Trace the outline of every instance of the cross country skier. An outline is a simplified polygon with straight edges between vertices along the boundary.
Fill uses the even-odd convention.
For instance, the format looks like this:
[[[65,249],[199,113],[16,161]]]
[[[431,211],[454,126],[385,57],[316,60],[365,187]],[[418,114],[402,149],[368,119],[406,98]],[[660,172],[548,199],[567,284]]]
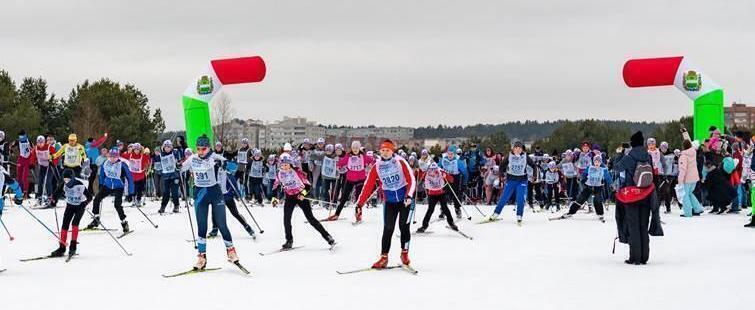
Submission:
[[[424,175],[429,167],[431,163],[435,163],[429,155],[429,151],[426,149],[422,149],[420,153],[420,157],[418,160],[419,171],[417,176],[419,180],[424,180]],[[423,182],[418,183],[417,201],[424,201],[427,195]]]
[[[8,171],[0,164],[0,193],[3,193],[3,197],[7,189],[10,188],[14,193],[14,203],[17,205],[21,205],[23,201],[23,193],[17,181],[11,177]],[[0,199],[0,217],[2,217],[5,199]]]
[[[461,195],[463,194],[462,187],[467,177],[468,171],[466,165],[457,153],[457,149],[456,145],[449,146],[445,155],[441,160],[439,167],[452,176],[453,182],[449,183],[450,190],[445,193],[447,197],[447,201],[452,201],[454,205],[457,218],[462,218],[461,209]]]
[[[484,222],[492,222],[497,220],[505,205],[511,198],[515,193],[517,208],[517,223],[521,225],[524,209],[525,197],[527,193],[528,180],[526,171],[528,166],[534,169],[535,164],[529,156],[523,150],[524,146],[520,141],[516,141],[513,145],[511,152],[505,157],[501,159],[500,167],[506,167],[506,180],[502,194],[493,213],[484,220]]]
[[[87,230],[94,229],[100,226],[100,205],[103,199],[108,196],[113,196],[115,209],[118,214],[124,234],[130,232],[126,216],[122,207],[122,197],[124,193],[124,186],[128,185],[129,195],[134,195],[134,187],[132,175],[126,163],[122,161],[117,148],[112,148],[108,155],[108,160],[100,167],[98,175],[99,186],[99,190],[94,198],[92,211],[94,218],[90,224],[86,228]]]
[[[138,207],[142,207],[142,196],[143,196],[146,184],[146,173],[151,164],[149,155],[143,153],[144,148],[140,143],[134,143],[132,152],[123,155],[123,158],[128,161],[128,167],[133,177],[134,192],[136,196],[136,199],[134,205]]]
[[[307,176],[310,183],[312,175],[311,170],[312,166],[310,164],[311,159],[310,157],[312,153],[312,144],[308,138],[304,138],[302,144],[298,148],[298,153],[301,157],[301,162],[300,166],[302,170]]]
[[[32,149],[32,145],[28,138],[25,131],[20,130],[17,142],[15,146],[18,148],[19,154],[17,161],[17,169],[16,178],[20,184],[25,198],[28,198],[29,190],[28,191],[29,183],[29,173],[31,168],[34,164],[34,161]]]
[[[179,151],[174,149],[171,140],[164,140],[161,151],[157,156],[159,159],[161,171],[162,184],[163,188],[161,206],[158,212],[161,214],[165,212],[165,209],[171,199],[174,207],[173,209],[173,213],[179,213],[179,175],[177,169],[177,165],[182,156]]]
[[[4,131],[0,130],[0,163],[4,168],[8,169],[7,161],[9,160],[9,156],[10,146],[6,140],[6,136]]]
[[[36,159],[36,163],[39,169],[36,177],[38,186],[37,187],[36,196],[39,206],[47,202],[42,198],[52,194],[53,188],[52,186],[54,178],[52,168],[53,170],[57,161],[53,162],[52,166],[50,161],[51,155],[55,153],[54,147],[46,143],[46,139],[41,135],[36,138],[36,145],[32,156]]]
[[[75,176],[80,176],[83,162],[87,158],[85,150],[83,146],[77,142],[77,136],[75,133],[71,133],[68,137],[68,143],[64,145],[53,155],[53,159],[56,159],[64,155],[63,162],[63,168],[67,168],[73,170]]]
[[[550,161],[547,165],[547,170],[545,173],[545,188],[546,204],[546,208],[549,209],[553,212],[560,210],[560,201],[559,188],[558,188],[561,183],[562,176],[555,161]],[[554,205],[556,209],[551,209]]]
[[[195,199],[194,203],[196,215],[198,234],[198,261],[194,266],[194,270],[203,270],[207,265],[206,252],[206,240],[208,225],[207,218],[212,205],[212,218],[217,225],[222,235],[226,248],[228,259],[231,263],[238,264],[239,258],[234,247],[231,234],[227,227],[226,220],[225,204],[219,182],[218,174],[224,173],[222,166],[225,159],[221,154],[210,152],[210,140],[205,134],[197,139],[196,145],[197,153],[190,156],[182,167],[180,171],[191,171],[194,179],[195,193]]]
[[[453,177],[440,168],[436,163],[432,162],[429,166],[423,177],[425,190],[428,196],[428,208],[423,220],[422,225],[417,231],[419,233],[424,233],[428,228],[431,217],[436,205],[440,203],[442,213],[444,214],[449,226],[453,230],[458,231],[458,228],[455,224],[451,214],[447,206],[446,196],[444,190],[447,183],[454,183]]]
[[[108,137],[108,133],[106,133],[98,139],[91,138],[90,136],[85,144],[85,151],[90,162],[90,168],[92,172],[88,179],[88,189],[93,192],[93,185],[98,170],[96,164],[98,158],[100,153],[99,147],[106,141]]]
[[[249,178],[248,182],[249,186],[249,190],[251,194],[251,198],[257,202],[257,204],[262,205],[264,197],[262,183],[264,177],[265,165],[265,160],[262,153],[259,149],[253,149],[253,157],[249,160],[247,169]]]
[[[401,260],[404,265],[409,265],[410,261],[408,253],[410,238],[410,225],[411,221],[410,214],[413,210],[412,204],[416,186],[416,181],[412,169],[404,159],[394,154],[396,148],[394,142],[385,139],[380,146],[380,158],[370,171],[357,203],[357,214],[361,215],[361,209],[378,185],[385,197],[384,214],[384,225],[383,229],[381,255],[378,261],[373,264],[372,268],[379,269],[387,267],[390,248],[397,219],[399,220],[399,225],[401,244]]]
[[[68,257],[72,257],[76,254],[78,241],[77,241],[79,230],[79,223],[85,212],[86,205],[92,200],[91,193],[87,187],[88,182],[74,177],[74,172],[69,169],[65,169],[63,173],[64,187],[66,206],[63,217],[60,233],[59,248],[50,254],[51,257],[61,257],[65,254],[67,239],[69,228],[71,228],[71,240]]]
[[[225,205],[233,217],[242,225],[244,229],[251,237],[256,238],[255,232],[240,213],[234,199],[240,195],[237,181],[234,176],[235,175],[229,172],[219,174],[219,183],[221,186],[221,190],[223,194]],[[213,216],[213,227],[212,231],[216,231],[217,224],[215,219]]]
[[[274,197],[276,196],[273,190],[273,184],[277,174],[276,154],[270,154],[268,157],[266,166],[267,168],[265,172],[265,176],[263,179],[263,185],[265,185],[265,196],[268,201],[272,202]]]
[[[312,188],[304,172],[293,167],[293,158],[288,154],[282,154],[279,159],[279,168],[277,176],[273,186],[274,189],[280,186],[285,196],[284,201],[284,225],[286,242],[282,246],[283,251],[293,248],[293,238],[291,222],[292,215],[295,207],[299,206],[308,222],[313,227],[318,231],[331,247],[335,245],[336,242],[330,234],[314,216],[309,201],[305,199],[307,192]]]
[[[575,214],[590,197],[592,195],[595,209],[600,221],[605,222],[604,218],[603,197],[603,190],[604,186],[612,183],[611,175],[608,170],[603,164],[602,157],[597,155],[593,157],[593,165],[584,170],[582,177],[585,186],[578,197],[577,200],[571,203],[569,210],[566,214],[562,215],[561,218],[568,218]]]
[[[241,147],[237,151],[236,157],[236,161],[238,164],[238,168],[236,172],[235,177],[237,180],[241,180],[242,184],[240,189],[242,197],[246,199],[250,194],[248,190],[248,172],[247,167],[248,161],[252,156],[252,151],[249,145],[249,139],[244,137],[241,141]]]
[[[312,174],[312,181],[313,193],[312,197],[319,198],[322,190],[321,187],[322,183],[321,176],[322,165],[323,159],[325,152],[325,142],[324,138],[318,138],[315,148],[312,152],[310,157]]]
[[[566,196],[569,201],[573,201],[577,198],[579,191],[578,177],[577,168],[573,162],[574,154],[571,150],[567,150],[560,164],[560,169],[565,179],[565,188]]]
[[[327,202],[331,203],[335,201],[336,196],[333,195],[335,191],[335,186],[339,176],[337,169],[337,161],[339,160],[334,153],[335,147],[331,144],[329,144],[324,147],[325,152],[321,160],[321,166],[320,171],[322,179],[321,192],[319,198]],[[327,207],[330,208],[329,204]]]
[[[374,162],[374,158],[366,154],[361,148],[361,141],[353,141],[351,147],[351,151],[338,161],[338,166],[339,168],[343,167],[347,169],[346,174],[346,183],[342,189],[339,203],[334,214],[328,217],[327,221],[333,221],[337,220],[345,204],[350,198],[352,191],[359,194],[362,190],[366,176],[365,168]],[[356,210],[356,221],[361,223],[361,209]]]

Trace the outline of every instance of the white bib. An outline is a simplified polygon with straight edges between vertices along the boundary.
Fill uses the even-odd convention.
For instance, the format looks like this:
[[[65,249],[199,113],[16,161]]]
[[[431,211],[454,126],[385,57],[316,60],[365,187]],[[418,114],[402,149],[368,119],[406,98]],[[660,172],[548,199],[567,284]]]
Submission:
[[[254,178],[262,178],[263,176],[264,170],[264,166],[262,161],[252,161],[251,165],[250,176]]]
[[[322,169],[321,174],[326,177],[331,178],[337,178],[338,173],[336,169],[336,160],[332,158],[326,157],[324,157],[322,163]]]
[[[170,155],[161,155],[160,159],[161,169],[162,173],[167,174],[168,174],[172,173],[176,171],[176,159],[173,153],[168,154]]]
[[[31,154],[31,146],[29,142],[28,141],[26,142],[20,142],[19,145],[19,154],[21,157],[28,158]]]
[[[522,153],[518,156],[513,154],[509,154],[507,173],[514,176],[523,176],[527,174],[526,172],[527,162],[527,158],[525,153]]]
[[[547,184],[554,184],[558,182],[559,176],[558,172],[553,172],[549,170],[545,173],[545,180]]]
[[[588,177],[586,183],[589,186],[602,186],[603,178],[604,174],[602,168],[593,166],[588,167]]]
[[[453,160],[449,160],[446,156],[442,160],[442,166],[445,171],[452,175],[457,175],[460,173],[458,165],[458,160],[455,156]]]
[[[40,151],[41,150],[36,150],[36,155],[38,164],[41,166],[45,166],[45,167],[49,166],[50,153],[49,149],[47,149]]]
[[[86,187],[83,185],[76,185],[72,187],[64,186],[64,191],[67,203],[73,205],[78,205],[86,200],[85,191]]]
[[[355,171],[361,171],[365,169],[364,160],[362,154],[354,156],[355,155],[350,155],[349,158],[347,166],[348,170]]]
[[[577,173],[574,164],[570,162],[566,162],[561,164],[561,168],[563,173],[566,177],[571,178],[576,177]]]
[[[122,167],[122,163],[120,160],[113,164],[108,159],[103,165],[103,169],[106,177],[110,179],[121,179]]]
[[[218,184],[217,178],[214,167],[215,167],[215,162],[214,158],[210,157],[206,159],[202,159],[197,156],[193,156],[191,159],[191,168],[194,178],[195,186],[203,188],[211,187]]]
[[[379,161],[376,168],[378,169],[377,171],[379,179],[381,180],[382,188],[387,191],[396,191],[407,185],[406,179],[403,172],[399,160],[394,157],[388,161]]]
[[[305,186],[301,180],[298,175],[292,168],[287,171],[282,171],[282,170],[278,172],[278,179],[281,184],[285,190],[294,190],[303,189]]]
[[[240,164],[247,164],[248,162],[248,150],[243,150],[245,151],[239,150],[237,153],[237,162]]]
[[[428,172],[425,176],[425,180],[424,185],[425,189],[430,190],[439,190],[443,188],[445,184],[445,180],[443,177],[442,173],[438,172],[432,173],[433,172]]]
[[[136,173],[141,172],[143,171],[142,166],[142,159],[141,157],[137,158],[133,158],[133,157],[129,159],[129,170],[132,172]]]
[[[64,165],[70,167],[80,166],[81,162],[81,156],[77,147],[67,145],[66,147],[65,145]]]

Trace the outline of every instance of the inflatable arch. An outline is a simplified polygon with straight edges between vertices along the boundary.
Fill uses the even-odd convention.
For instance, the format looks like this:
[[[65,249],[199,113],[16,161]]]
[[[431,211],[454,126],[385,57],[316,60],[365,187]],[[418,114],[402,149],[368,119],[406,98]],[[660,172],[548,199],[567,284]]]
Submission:
[[[228,85],[259,82],[264,79],[266,72],[266,67],[262,58],[258,56],[212,60],[209,67],[194,80],[185,91],[182,98],[186,127],[186,141],[191,148],[195,147],[196,139],[204,133],[213,141],[213,134],[209,106],[214,95],[218,93],[222,86]]]
[[[626,85],[630,87],[675,86],[693,100],[694,139],[701,141],[709,137],[708,130],[710,126],[715,126],[723,131],[724,125],[724,111],[723,106],[724,98],[723,89],[706,75],[701,72],[698,68],[689,63],[684,56],[672,57],[640,59],[630,59],[623,66],[623,78]]]

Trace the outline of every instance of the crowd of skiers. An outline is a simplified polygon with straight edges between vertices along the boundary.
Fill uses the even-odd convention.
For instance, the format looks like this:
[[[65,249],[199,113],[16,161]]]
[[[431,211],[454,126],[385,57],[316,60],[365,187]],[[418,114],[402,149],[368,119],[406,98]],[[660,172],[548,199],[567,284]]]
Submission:
[[[60,247],[51,255],[62,256],[70,245],[69,255],[75,255],[80,221],[89,202],[93,200],[92,221],[85,229],[97,229],[100,225],[100,209],[103,198],[112,196],[124,233],[130,232],[122,204],[123,197],[135,207],[143,205],[145,197],[160,198],[159,214],[164,214],[170,203],[174,213],[180,212],[180,199],[193,200],[197,217],[199,261],[195,267],[200,270],[206,265],[205,238],[222,234],[231,261],[239,262],[225,219],[226,207],[252,237],[256,233],[239,212],[235,202],[284,206],[285,249],[292,249],[291,214],[297,206],[303,211],[308,221],[332,247],[336,241],[319,222],[338,220],[348,201],[355,205],[355,223],[361,222],[362,206],[382,203],[386,205],[381,257],[374,267],[384,269],[395,224],[398,219],[402,246],[401,262],[408,265],[409,217],[415,203],[427,203],[429,207],[416,232],[423,233],[427,230],[436,206],[440,205],[440,215],[452,230],[459,230],[453,218],[462,218],[463,205],[496,204],[496,208],[483,222],[497,221],[504,206],[510,203],[516,204],[517,222],[521,224],[527,204],[533,212],[565,210],[556,219],[566,219],[582,209],[604,221],[605,202],[612,201],[617,205],[616,215],[620,241],[630,243],[630,263],[639,264],[647,262],[647,233],[662,235],[658,211],[662,208],[671,213],[674,202],[683,210],[681,217],[701,216],[704,204],[712,206],[710,214],[738,213],[755,199],[753,149],[755,138],[738,131],[734,136],[723,135],[717,128],[710,128],[710,139],[693,142],[683,130],[683,143],[675,150],[667,143],[636,134],[610,154],[596,142],[585,141],[576,148],[547,153],[537,146],[528,149],[519,141],[505,154],[489,148],[481,151],[475,143],[463,146],[450,145],[438,156],[425,149],[407,152],[386,140],[374,151],[365,149],[358,140],[345,147],[340,144],[326,144],[322,137],[312,143],[307,139],[297,146],[286,143],[278,153],[263,154],[263,150],[253,148],[247,139],[242,139],[237,149],[227,149],[218,141],[213,146],[206,136],[200,137],[193,151],[182,137],[164,141],[151,150],[138,143],[126,144],[118,139],[112,148],[103,147],[109,136],[90,138],[81,146],[76,134],[70,134],[65,144],[58,143],[52,135],[39,136],[32,142],[23,130],[11,143],[0,130],[0,186],[14,190],[16,204],[33,195],[39,208],[54,207],[61,197],[67,202],[59,239]],[[316,219],[312,213],[312,203],[330,209],[328,218]],[[624,206],[640,204],[646,207],[628,208]],[[67,239],[69,229],[72,235],[70,244]],[[748,226],[755,226],[754,216]]]

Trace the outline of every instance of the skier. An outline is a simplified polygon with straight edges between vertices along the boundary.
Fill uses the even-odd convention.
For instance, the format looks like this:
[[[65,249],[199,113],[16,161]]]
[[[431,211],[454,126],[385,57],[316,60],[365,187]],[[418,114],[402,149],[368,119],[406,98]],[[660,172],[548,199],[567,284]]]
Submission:
[[[560,164],[560,169],[565,179],[565,188],[566,196],[569,201],[573,201],[576,200],[579,190],[578,178],[577,169],[573,161],[574,156],[571,150],[567,150]]]
[[[273,184],[277,174],[276,154],[270,154],[268,157],[266,167],[265,176],[263,180],[263,184],[265,185],[265,195],[267,200],[271,202],[275,196],[273,189]]]
[[[54,169],[58,161],[53,161],[52,166],[50,161],[51,155],[55,153],[54,147],[47,144],[45,138],[41,135],[36,138],[36,145],[32,156],[36,159],[36,163],[38,167],[37,180],[37,185],[36,198],[39,205],[46,203],[44,197],[52,194],[53,188],[52,186],[54,177],[52,169]]]
[[[436,163],[432,162],[428,167],[423,179],[424,187],[428,196],[428,208],[423,220],[422,225],[417,231],[419,233],[424,233],[428,228],[431,217],[436,205],[440,203],[442,213],[444,214],[449,226],[452,230],[458,231],[458,228],[455,224],[447,205],[446,196],[444,192],[447,183],[454,183],[453,176],[452,176],[439,167]]]
[[[334,214],[329,216],[327,220],[329,221],[333,221],[337,220],[345,204],[350,198],[352,191],[359,194],[362,190],[366,177],[365,166],[372,164],[374,162],[374,158],[365,154],[365,152],[361,150],[361,142],[356,140],[352,142],[351,151],[345,156],[339,160],[338,167],[344,167],[347,169],[346,176],[346,183],[342,189],[339,203]],[[357,222],[361,222],[361,209],[357,209],[355,214]]]
[[[139,207],[143,206],[142,197],[144,193],[146,184],[146,173],[151,164],[149,155],[143,153],[144,149],[140,143],[135,143],[131,152],[124,155],[123,158],[128,161],[128,166],[133,178],[134,192],[136,196],[136,199],[133,206]]]
[[[198,235],[198,261],[194,266],[194,270],[204,270],[207,264],[206,253],[206,240],[208,225],[207,220],[210,206],[212,206],[212,216],[222,235],[226,248],[228,259],[231,263],[238,264],[239,258],[234,247],[231,234],[227,227],[224,199],[220,188],[218,175],[224,172],[222,167],[225,159],[222,155],[210,152],[210,140],[205,134],[197,138],[196,147],[197,153],[189,157],[181,168],[181,172],[191,171],[194,179],[195,193],[195,199],[194,204],[196,215]]]
[[[339,176],[337,169],[337,161],[339,160],[334,153],[335,147],[331,144],[329,144],[324,147],[325,153],[321,160],[321,173],[322,181],[320,198],[325,201],[331,203],[336,200],[334,194],[335,190],[334,189]],[[330,208],[330,204],[326,207]]]
[[[415,211],[412,206],[414,194],[416,187],[416,180],[408,163],[402,158],[394,154],[396,148],[394,142],[385,139],[380,146],[380,159],[370,171],[357,203],[357,214],[361,215],[362,207],[375,189],[377,184],[385,196],[384,214],[383,218],[384,222],[381,253],[379,260],[373,264],[372,268],[379,269],[387,267],[390,248],[397,219],[399,220],[399,226],[402,250],[400,257],[403,264],[408,266],[410,262],[408,251],[410,239],[410,213]]]
[[[660,159],[661,166],[659,170],[660,186],[658,190],[659,194],[659,198],[661,202],[665,203],[666,209],[665,213],[671,213],[671,204],[674,194],[674,190],[678,173],[678,157],[669,147],[668,142],[662,141],[660,147],[661,161]]]
[[[449,146],[445,155],[441,160],[439,167],[452,176],[453,182],[449,184],[450,189],[446,193],[447,201],[452,201],[454,205],[456,215],[459,219],[462,217],[460,196],[463,194],[462,187],[467,177],[468,170],[462,159],[456,153],[458,148],[454,145]]]
[[[0,164],[0,193],[5,193],[7,189],[11,189],[14,193],[14,200],[13,200],[16,205],[21,205],[23,201],[23,193],[17,181],[11,177],[10,173]],[[0,199],[0,217],[2,217],[5,199]]]
[[[545,189],[546,201],[547,203],[546,208],[551,210],[553,212],[560,210],[560,201],[559,189],[558,187],[562,180],[562,176],[555,161],[550,161],[547,165],[547,170],[545,173]],[[555,209],[551,209],[554,205]]]
[[[562,218],[568,218],[575,214],[588,199],[593,195],[593,203],[597,214],[601,222],[605,222],[604,216],[603,199],[603,189],[605,185],[613,183],[608,169],[603,164],[602,157],[597,155],[592,158],[594,164],[583,171],[582,178],[584,181],[584,187],[576,201],[572,202],[568,211],[566,214],[562,215]]]
[[[497,221],[504,207],[512,195],[516,194],[517,214],[517,223],[521,225],[524,209],[524,205],[528,182],[527,178],[526,167],[530,167],[534,169],[535,164],[529,156],[523,150],[524,146],[520,141],[516,141],[513,145],[511,152],[501,160],[500,167],[506,167],[506,180],[504,188],[493,214],[487,217],[483,222],[490,222]]]
[[[234,174],[229,171],[228,172],[219,174],[219,182],[224,199],[224,203],[231,214],[242,225],[244,229],[252,238],[256,238],[255,232],[240,213],[236,204],[235,199],[237,195],[240,197],[239,189]],[[215,219],[213,216],[213,227],[212,231],[217,231],[217,224]]]
[[[251,198],[257,202],[261,207],[263,204],[264,195],[263,193],[262,182],[264,177],[265,165],[265,160],[262,153],[259,149],[254,149],[252,153],[253,153],[253,157],[249,160],[247,169],[249,178],[248,182],[249,190],[251,194]]]
[[[325,157],[325,141],[322,137],[318,139],[315,148],[312,152],[310,158],[312,174],[311,179],[312,179],[313,195],[315,198],[319,198],[321,194],[322,189],[321,188],[322,184],[321,175],[323,160],[324,155]]]
[[[180,181],[177,169],[177,165],[181,157],[179,151],[174,149],[171,140],[165,140],[163,143],[161,152],[157,154],[156,158],[159,157],[161,172],[162,184],[163,188],[161,206],[158,213],[163,214],[168,203],[172,197],[173,209],[173,213],[179,213],[179,185]]]
[[[85,144],[85,151],[88,158],[90,162],[90,168],[92,172],[98,171],[97,168],[96,163],[100,153],[99,147],[107,140],[108,133],[106,133],[96,140],[90,136]],[[92,192],[94,188],[93,184],[97,174],[95,173],[91,173],[88,179],[88,189]]]
[[[8,166],[9,156],[10,146],[7,142],[6,140],[6,136],[4,131],[0,130],[0,165],[2,165],[6,170],[7,171],[8,170]]]
[[[18,149],[19,153],[17,161],[17,169],[16,178],[20,185],[25,198],[28,198],[29,188],[29,173],[31,168],[34,164],[34,158],[31,156],[35,153],[32,150],[32,145],[28,138],[25,131],[21,130],[18,137],[17,143],[13,142]]]
[[[108,155],[108,160],[100,167],[98,175],[99,186],[99,190],[94,198],[92,212],[94,216],[93,221],[85,228],[88,230],[96,229],[100,224],[100,205],[103,199],[108,196],[113,196],[115,209],[118,214],[124,234],[130,232],[129,226],[124,212],[122,206],[122,197],[124,193],[124,186],[128,184],[129,195],[134,195],[134,190],[133,177],[125,162],[120,159],[118,148],[112,148]]]
[[[420,153],[420,158],[418,159],[418,163],[419,169],[417,177],[420,181],[424,179],[424,175],[432,162],[434,162],[430,156],[428,149],[422,149]],[[426,191],[424,188],[424,182],[420,182],[418,185],[417,200],[420,201],[424,201],[427,195]]]
[[[308,138],[304,138],[302,143],[298,148],[298,153],[301,157],[300,166],[302,170],[307,176],[308,180],[311,182],[312,175],[310,163],[311,159],[310,157],[312,153],[312,146]],[[294,158],[295,163],[297,158]]]
[[[65,183],[64,187],[66,206],[63,217],[60,233],[59,248],[50,254],[51,257],[61,257],[65,254],[66,248],[66,244],[69,228],[71,228],[71,239],[68,256],[72,257],[76,254],[78,241],[79,223],[85,212],[86,205],[92,200],[91,193],[87,187],[88,181],[80,179],[74,177],[74,172],[70,169],[65,169],[63,173],[63,179]]]
[[[244,137],[241,141],[241,147],[237,151],[236,157],[236,161],[238,164],[238,168],[236,172],[235,177],[237,180],[241,180],[242,183],[240,188],[242,197],[247,198],[250,194],[248,190],[248,172],[247,168],[248,160],[252,155],[252,151],[249,145],[249,139]]]
[[[332,248],[336,244],[335,240],[314,216],[309,201],[305,199],[307,192],[312,188],[304,172],[293,167],[293,158],[288,154],[282,154],[279,159],[279,169],[273,187],[274,189],[280,186],[285,196],[284,201],[284,225],[286,242],[282,246],[283,251],[293,248],[293,238],[291,222],[292,215],[295,207],[299,206],[306,218],[309,224],[316,229]]]
[[[64,168],[72,169],[74,173],[75,177],[80,176],[83,162],[87,158],[85,150],[83,146],[77,142],[77,136],[75,133],[71,133],[68,137],[68,143],[64,145],[53,155],[53,159],[56,159],[64,155],[63,164]]]

